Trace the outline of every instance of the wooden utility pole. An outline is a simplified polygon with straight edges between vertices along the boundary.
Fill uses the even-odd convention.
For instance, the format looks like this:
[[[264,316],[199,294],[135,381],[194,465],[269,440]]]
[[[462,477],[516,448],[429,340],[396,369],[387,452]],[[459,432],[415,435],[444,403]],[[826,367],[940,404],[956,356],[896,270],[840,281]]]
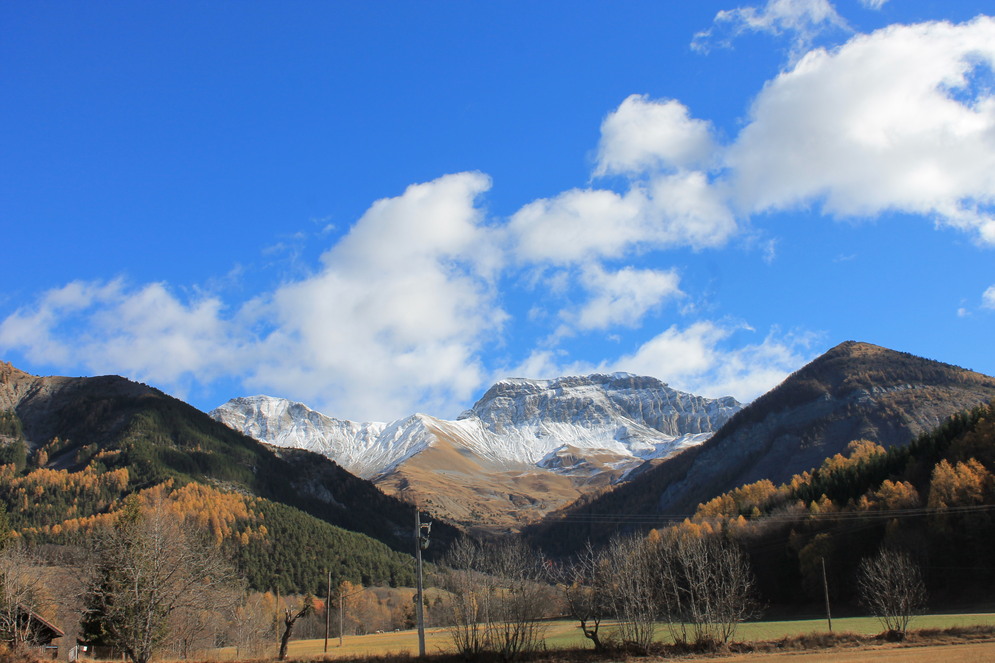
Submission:
[[[427,535],[423,537],[419,511],[416,507],[415,516],[415,526],[416,570],[417,585],[416,600],[416,614],[418,635],[419,651],[419,657],[424,658],[426,654],[425,641],[423,606],[424,608],[423,586],[422,549],[427,546],[428,540]]]
[[[828,625],[829,632],[832,633],[832,622],[830,610],[830,606],[828,588],[824,557],[821,557],[822,577],[823,584]]]
[[[330,618],[331,584],[331,571],[328,569],[327,589],[325,607],[325,622],[324,645],[324,652],[328,653],[329,627]]]

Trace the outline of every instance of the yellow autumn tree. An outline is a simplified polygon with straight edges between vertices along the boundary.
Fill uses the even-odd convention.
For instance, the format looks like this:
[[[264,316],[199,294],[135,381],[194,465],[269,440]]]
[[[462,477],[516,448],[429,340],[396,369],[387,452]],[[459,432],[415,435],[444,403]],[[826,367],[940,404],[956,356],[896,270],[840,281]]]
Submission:
[[[873,505],[888,509],[905,509],[917,507],[920,501],[918,493],[912,484],[906,481],[893,482],[889,480],[885,480],[877,491],[873,492]]]
[[[931,508],[937,509],[978,504],[982,503],[993,482],[993,477],[980,462],[973,458],[965,462],[958,462],[953,466],[945,459],[936,464],[932,474],[927,505]]]

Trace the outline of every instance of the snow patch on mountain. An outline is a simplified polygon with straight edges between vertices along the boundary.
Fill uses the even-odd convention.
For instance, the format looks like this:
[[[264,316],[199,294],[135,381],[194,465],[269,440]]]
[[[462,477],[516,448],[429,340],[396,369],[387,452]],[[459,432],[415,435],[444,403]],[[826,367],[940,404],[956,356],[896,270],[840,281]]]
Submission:
[[[420,413],[389,423],[359,423],[335,419],[293,401],[265,396],[235,398],[209,413],[214,418],[239,431],[275,446],[309,449],[327,456],[354,474],[368,479],[382,476],[421,451],[444,440],[491,463],[510,467],[531,467],[575,476],[634,467],[647,459],[662,458],[704,441],[742,406],[732,398],[710,399],[674,390],[655,378],[618,373],[542,380],[515,378],[502,380],[489,389],[475,405],[451,422]]]

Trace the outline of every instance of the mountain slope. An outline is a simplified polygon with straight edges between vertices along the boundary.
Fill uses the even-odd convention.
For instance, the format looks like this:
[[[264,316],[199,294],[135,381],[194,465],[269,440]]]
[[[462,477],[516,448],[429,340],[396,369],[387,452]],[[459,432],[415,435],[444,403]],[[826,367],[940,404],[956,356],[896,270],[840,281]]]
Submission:
[[[995,402],[950,417],[938,428],[915,438],[910,444],[883,448],[866,440],[849,445],[848,454],[827,458],[816,470],[792,477],[791,482],[777,487],[765,481],[743,486],[699,506],[694,516],[676,526],[684,532],[719,531],[740,543],[750,553],[759,588],[766,599],[775,604],[821,601],[824,595],[822,564],[828,569],[829,591],[836,603],[858,598],[854,581],[861,561],[883,546],[912,552],[921,566],[933,609],[948,601],[960,607],[969,601],[987,602],[995,590],[995,518]]]
[[[908,443],[917,435],[939,426],[947,417],[995,399],[995,378],[865,343],[845,342],[835,347],[787,378],[783,383],[739,412],[707,442],[676,455],[597,499],[553,515],[531,533],[550,545],[606,536],[632,515],[680,517],[693,513],[697,505],[735,487],[766,478],[778,483],[821,464],[823,459],[843,451],[850,440],[867,439],[887,447]]]
[[[328,523],[372,537],[401,552],[409,553],[414,520],[413,508],[338,467],[324,456],[301,450],[282,450],[279,454],[253,438],[237,433],[187,404],[150,387],[113,376],[91,378],[35,377],[0,361],[0,409],[15,416],[32,459],[29,465],[76,475],[87,472],[95,476],[117,472],[118,497],[172,481],[180,485],[193,481],[225,491],[255,496],[291,506]],[[439,551],[458,533],[441,521],[432,531]],[[95,515],[111,508],[114,496],[92,504]]]
[[[355,423],[332,419],[301,404],[263,396],[233,399],[210,413],[233,428],[275,445],[307,448],[325,454],[359,476],[369,477],[387,491],[421,503],[469,526],[516,527],[589,492],[609,485],[648,459],[664,458],[703,441],[741,407],[733,398],[709,399],[673,390],[659,380],[619,373],[543,380],[508,379],[497,383],[469,410],[452,422],[421,414],[389,423]]]

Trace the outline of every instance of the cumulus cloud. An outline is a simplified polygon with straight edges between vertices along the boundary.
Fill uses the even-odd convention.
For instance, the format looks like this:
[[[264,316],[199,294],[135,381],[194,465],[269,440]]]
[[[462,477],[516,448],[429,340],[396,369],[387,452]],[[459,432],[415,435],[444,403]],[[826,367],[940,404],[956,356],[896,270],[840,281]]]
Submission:
[[[205,297],[184,303],[163,284],[155,283],[135,288],[118,279],[110,282],[75,282],[42,294],[34,306],[20,309],[0,323],[0,347],[21,349],[29,360],[45,364],[79,365],[93,372],[117,372],[143,380],[163,382],[179,387],[193,380],[211,380],[223,372],[237,367],[242,346],[222,316],[223,305],[217,298]]]
[[[794,67],[767,84],[752,107],[749,122],[727,154],[739,210],[750,213],[792,208],[818,201],[826,213],[841,217],[860,217],[895,211],[924,215],[972,233],[983,242],[995,244],[995,221],[991,207],[995,200],[995,102],[990,85],[975,83],[990,79],[995,60],[995,21],[984,16],[964,24],[934,23],[889,27],[869,35],[860,35],[835,51],[813,50]]]
[[[627,188],[621,193],[608,188],[574,189],[528,203],[512,216],[507,228],[516,256],[523,261],[561,265],[622,257],[630,252],[688,246],[697,249],[723,245],[737,230],[736,220],[725,199],[725,193],[715,185],[706,168],[721,155],[709,123],[691,118],[687,108],[674,100],[652,100],[642,95],[631,95],[603,121],[594,176],[622,175]]]
[[[811,339],[807,337],[778,336],[774,331],[759,343],[747,344],[729,348],[723,345],[735,332],[744,330],[742,326],[732,326],[704,320],[683,328],[674,325],[643,344],[634,353],[619,358],[609,365],[610,370],[626,371],[639,374],[661,376],[675,388],[711,397],[732,395],[742,402],[748,402],[777,385],[807,360],[807,349]]]
[[[711,27],[696,34],[691,45],[693,49],[706,52],[714,45],[728,48],[736,37],[746,33],[764,33],[774,35],[787,35],[792,41],[791,51],[794,57],[809,49],[816,35],[828,30],[849,30],[849,26],[828,0],[769,0],[763,8],[751,6],[719,11],[716,15]],[[883,0],[867,0],[867,2],[883,4]]]
[[[356,418],[400,416],[416,409],[436,410],[469,397],[483,380],[478,351],[484,339],[500,328],[506,316],[495,303],[488,280],[501,260],[490,248],[494,245],[474,199],[490,187],[489,178],[477,173],[464,173],[409,187],[403,195],[376,202],[346,236],[322,257],[323,270],[308,279],[282,287],[273,294],[269,305],[275,330],[261,344],[262,363],[249,378],[249,383],[291,394]]]
[[[662,249],[687,246],[697,249],[722,246],[738,229],[735,217],[721,194],[703,173],[695,171],[654,177],[648,184],[634,186],[623,194],[604,189],[576,189],[529,203],[513,215],[508,226],[516,257],[522,261],[562,265],[622,257],[634,251]]]
[[[645,95],[631,95],[606,117],[602,124],[595,175],[618,174],[638,174],[659,170],[707,167],[714,158],[716,149],[710,124],[702,120],[691,118],[687,107],[675,100],[651,100]]]
[[[572,189],[551,198],[540,199],[527,204],[511,217],[508,228],[516,257],[523,262],[547,262],[555,264],[567,264],[595,259],[620,257],[633,245],[643,241],[652,230],[647,223],[643,213],[646,203],[643,195],[637,191],[622,195],[613,191],[593,189]]]
[[[982,16],[961,25],[939,22],[891,26],[867,35],[858,35],[836,49],[814,49],[764,86],[752,105],[744,128],[728,145],[719,144],[709,123],[693,117],[687,107],[672,99],[656,100],[632,94],[604,119],[594,176],[622,175],[629,187],[621,193],[605,189],[573,190],[526,205],[510,222],[526,259],[565,262],[618,257],[632,250],[688,246],[698,249],[723,245],[738,229],[737,220],[759,213],[818,205],[826,214],[838,217],[871,217],[887,212],[904,212],[927,217],[972,234],[983,243],[995,244],[995,20]],[[751,18],[751,25],[781,29],[808,24],[839,23],[829,3],[770,2],[762,12],[739,10],[737,16]]]
[[[592,296],[573,318],[577,327],[582,330],[604,329],[617,325],[636,327],[647,313],[658,306],[665,300],[683,294],[679,288],[680,278],[675,270],[634,269],[630,266],[611,273],[595,265],[585,269],[580,279],[581,283]]]

